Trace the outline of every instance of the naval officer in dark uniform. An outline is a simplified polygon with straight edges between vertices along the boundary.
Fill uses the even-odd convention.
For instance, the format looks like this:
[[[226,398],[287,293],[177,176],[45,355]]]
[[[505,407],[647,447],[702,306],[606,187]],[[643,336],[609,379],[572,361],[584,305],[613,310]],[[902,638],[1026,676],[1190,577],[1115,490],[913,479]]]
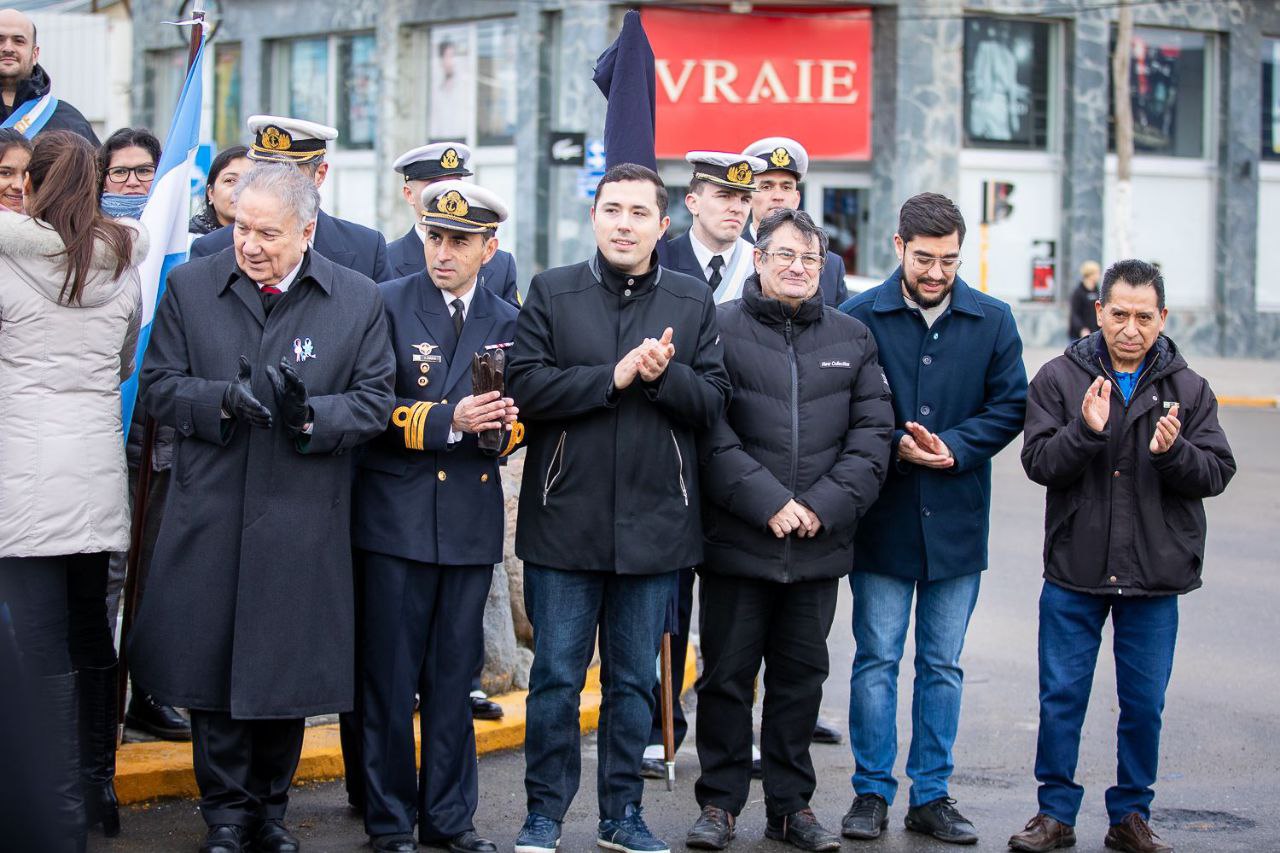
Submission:
[[[399,278],[424,269],[424,246],[425,228],[421,221],[423,210],[421,202],[423,190],[434,182],[473,176],[469,168],[471,152],[467,146],[457,142],[433,143],[401,154],[393,165],[394,170],[403,176],[402,196],[415,211],[415,223],[404,236],[388,244],[388,277]],[[489,261],[482,265],[479,275],[479,285],[490,289],[508,302],[519,307],[520,298],[517,286],[515,260],[509,252],[499,249]]]
[[[757,225],[776,209],[799,209],[801,200],[800,185],[808,170],[809,157],[805,148],[796,140],[785,137],[768,137],[753,142],[743,150],[743,154],[759,158],[768,164],[766,169],[756,175],[758,187],[751,200],[752,222],[744,236],[754,244]],[[839,308],[848,297],[843,257],[828,249],[820,278],[820,288],[825,304]],[[839,733],[832,728],[832,732],[837,738]]]
[[[397,366],[396,405],[386,432],[368,447],[359,464],[354,503],[353,543],[364,581],[363,680],[363,743],[366,798],[365,826],[376,851],[415,851],[414,824],[420,841],[462,853],[497,851],[474,831],[473,818],[479,800],[475,740],[468,691],[483,650],[483,613],[495,563],[502,561],[505,513],[498,458],[516,448],[523,431],[513,401],[493,391],[476,396],[472,391],[472,363],[475,355],[502,350],[513,342],[518,311],[479,283],[480,269],[497,251],[496,228],[508,215],[500,198],[473,184],[452,180],[428,185],[421,198],[425,269],[381,285]],[[421,773],[415,774],[413,709],[415,691],[421,695]],[[503,429],[501,449],[491,453],[481,449],[476,434],[491,429]]]
[[[295,164],[313,180],[318,189],[328,176],[329,164],[325,159],[327,145],[338,137],[336,128],[298,119],[255,114],[248,119],[248,129],[255,136],[247,155],[250,160],[284,162]],[[387,248],[383,236],[370,228],[331,216],[320,210],[311,244],[317,253],[339,265],[360,273],[377,282],[388,279]],[[214,254],[232,245],[232,225],[228,225],[195,240],[190,249],[190,258],[194,259]]]

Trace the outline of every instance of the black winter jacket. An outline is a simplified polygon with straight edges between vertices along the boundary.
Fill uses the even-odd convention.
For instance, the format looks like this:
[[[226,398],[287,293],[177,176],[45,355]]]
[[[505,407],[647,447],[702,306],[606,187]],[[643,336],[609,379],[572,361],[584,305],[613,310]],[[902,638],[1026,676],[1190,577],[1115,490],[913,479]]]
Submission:
[[[599,253],[590,261],[546,271],[534,277],[519,317],[507,372],[507,391],[519,407],[526,430],[526,457],[519,506],[516,552],[524,561],[554,568],[647,576],[695,566],[703,559],[695,433],[711,428],[722,415],[731,390],[723,362],[712,291],[700,280],[657,266],[646,276],[628,278],[608,269]],[[619,393],[612,384],[616,362],[648,337],[660,338],[666,326],[674,330],[675,356],[656,383],[637,380]]]
[[[719,306],[719,318],[725,361],[734,390],[729,410],[702,443],[706,571],[784,583],[841,577],[852,570],[854,534],[857,522],[877,497],[887,471],[894,420],[889,387],[879,363],[875,339],[863,323],[824,304],[821,290],[793,312],[781,302],[764,297],[754,274],[745,283],[742,298]],[[823,524],[815,538],[775,537],[766,524],[792,497],[813,511]]]
[[[1216,398],[1205,380],[1191,370],[1170,339],[1158,336],[1127,407],[1114,381],[1101,332],[1069,344],[1064,354],[1045,364],[1029,386],[1022,461],[1029,478],[1047,487],[1044,555],[1045,579],[1079,592],[1133,595],[1181,594],[1200,587],[1207,524],[1201,499],[1222,493],[1237,467],[1218,420]],[[1084,423],[1080,410],[1086,391],[1097,376],[1112,378],[1110,416],[1106,431],[1097,434]],[[1165,454],[1151,454],[1149,447],[1158,420],[1173,401],[1179,403],[1180,433]]]
[[[42,133],[58,130],[68,130],[85,138],[96,148],[101,144],[91,125],[79,110],[67,101],[59,99],[53,113],[40,131]],[[15,109],[33,98],[40,98],[48,93],[52,85],[49,75],[40,65],[36,64],[30,77],[18,84],[13,105],[9,107],[0,99],[0,122],[7,120]]]

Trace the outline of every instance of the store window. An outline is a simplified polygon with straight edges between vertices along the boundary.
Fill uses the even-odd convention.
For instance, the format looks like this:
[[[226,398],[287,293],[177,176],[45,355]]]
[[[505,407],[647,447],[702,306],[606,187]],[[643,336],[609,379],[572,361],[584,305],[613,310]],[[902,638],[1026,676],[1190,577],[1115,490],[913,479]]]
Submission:
[[[377,114],[378,79],[374,36],[370,34],[353,34],[275,42],[271,49],[270,101],[272,113],[332,125],[340,131],[336,146],[341,149],[373,149]]]
[[[970,147],[1046,150],[1050,138],[1050,81],[1053,64],[1051,49],[1052,28],[1048,23],[985,16],[966,18],[964,33],[964,118],[965,144]]]
[[[244,135],[244,127],[241,115],[241,67],[242,51],[240,43],[217,43],[214,47],[214,98],[213,111],[214,138],[219,150],[239,143]]]
[[[425,46],[429,53],[429,71],[427,83],[427,133],[431,141],[456,140],[475,146],[512,145],[514,140],[517,117],[517,31],[515,18],[431,27]]]
[[[1263,159],[1280,160],[1280,38],[1263,38],[1262,43],[1262,118],[1261,122],[1262,142],[1261,155]]]
[[[1209,39],[1204,33],[1135,27],[1130,64],[1130,97],[1133,116],[1135,153],[1165,156],[1201,158],[1206,156],[1207,79]],[[1109,139],[1109,149],[1114,151],[1114,111],[1112,111]],[[1115,87],[1108,85],[1108,92],[1113,93]]]

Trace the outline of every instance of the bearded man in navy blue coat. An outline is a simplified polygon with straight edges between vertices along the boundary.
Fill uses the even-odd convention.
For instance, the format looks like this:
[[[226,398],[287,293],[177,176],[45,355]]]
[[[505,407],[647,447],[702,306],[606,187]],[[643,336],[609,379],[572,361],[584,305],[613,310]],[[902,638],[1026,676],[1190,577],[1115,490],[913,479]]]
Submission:
[[[857,529],[853,569],[855,655],[850,692],[850,736],[857,769],[852,779],[856,797],[841,826],[845,837],[867,840],[881,835],[898,784],[892,774],[896,753],[897,672],[915,598],[916,671],[911,744],[905,771],[912,781],[906,827],[950,843],[976,843],[977,832],[955,807],[948,788],[962,693],[961,649],[987,562],[992,457],[1022,431],[1027,388],[1020,338],[1009,305],[967,286],[957,275],[965,226],[959,209],[945,196],[924,192],[903,204],[894,243],[900,265],[887,281],[847,301],[842,309],[871,328],[893,396],[895,423],[890,471],[879,497]]]
[[[248,119],[248,128],[255,137],[246,156],[251,160],[293,163],[314,181],[317,188],[324,184],[330,166],[325,160],[327,145],[339,135],[335,128],[299,119],[255,114]],[[360,273],[376,282],[388,279],[387,246],[381,234],[367,227],[328,215],[322,209],[318,216],[312,244],[317,253],[339,265]],[[231,246],[233,225],[227,225],[195,240],[190,249],[190,259],[212,255]]]

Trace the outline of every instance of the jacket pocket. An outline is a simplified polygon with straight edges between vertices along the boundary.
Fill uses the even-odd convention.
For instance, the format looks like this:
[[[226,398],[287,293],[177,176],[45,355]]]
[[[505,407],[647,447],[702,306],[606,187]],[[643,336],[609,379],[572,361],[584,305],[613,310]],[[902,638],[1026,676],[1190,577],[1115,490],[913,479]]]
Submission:
[[[550,492],[553,487],[563,472],[564,464],[564,450],[568,431],[562,431],[559,438],[544,476],[543,498],[542,502],[543,506],[547,505]]]
[[[685,507],[689,506],[689,499],[687,486],[684,475],[683,457],[674,430],[669,430],[675,453],[677,464],[678,483]]]

